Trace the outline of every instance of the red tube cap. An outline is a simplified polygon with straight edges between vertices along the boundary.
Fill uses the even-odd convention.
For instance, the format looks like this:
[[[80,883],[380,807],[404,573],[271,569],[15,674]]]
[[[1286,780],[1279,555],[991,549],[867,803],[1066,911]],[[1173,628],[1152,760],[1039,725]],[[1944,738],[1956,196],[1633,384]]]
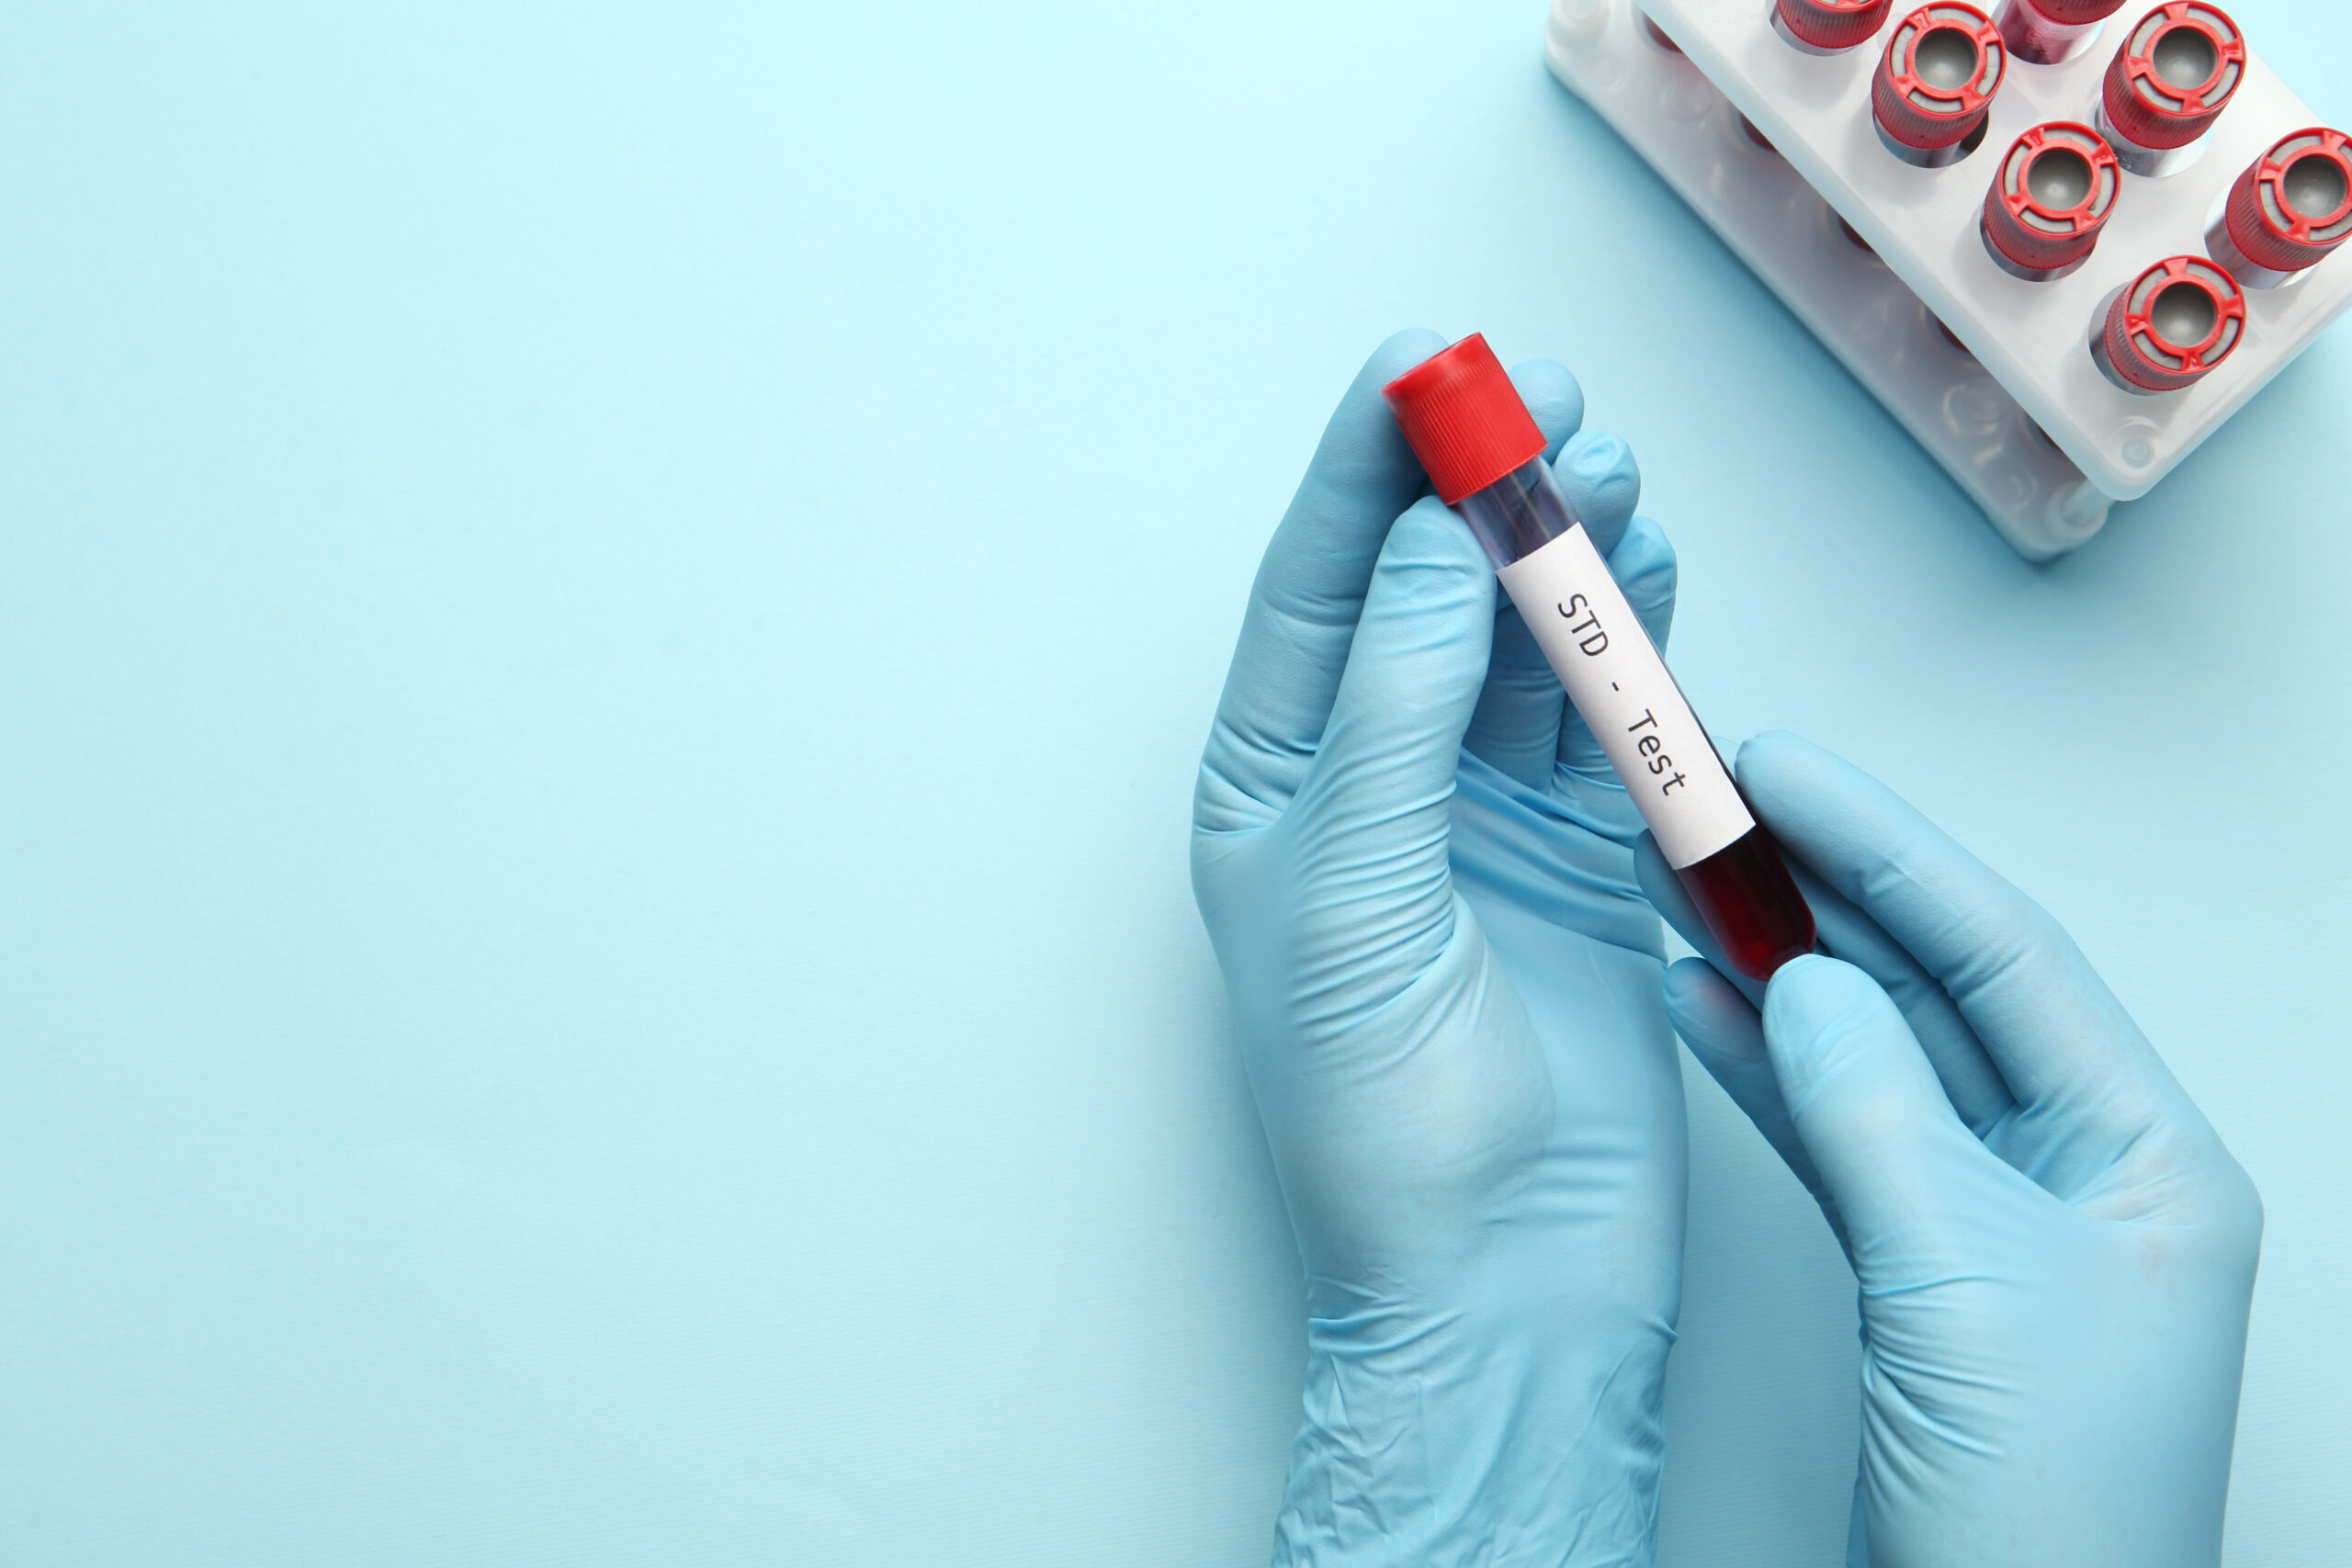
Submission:
[[[1473,334],[1437,353],[1388,383],[1382,391],[1404,435],[1427,471],[1442,501],[1450,505],[1498,481],[1543,452],[1547,442],[1482,334]]]
[[[1897,25],[1872,83],[1872,111],[1886,136],[1910,149],[1937,150],[1955,146],[1982,128],[2006,70],[2006,51],[1998,31],[1985,13],[1969,5],[1948,3],[1927,6],[1908,15]]]
[[[1869,41],[1890,12],[1892,0],[1777,0],[1776,16],[1782,28],[1804,44],[1823,51],[1841,51]]]
[[[2146,392],[2172,391],[2192,385],[2225,359],[2244,335],[2245,310],[2244,295],[2228,271],[2203,257],[2174,256],[2149,267],[2117,295],[2104,323],[2101,341],[2109,366],[2133,389]]]
[[[2352,236],[2352,140],[2340,130],[2313,127],[2283,137],[2241,173],[2230,190],[2225,208],[2228,237],[2246,259],[2277,272],[2292,273],[2314,265]]]
[[[2195,141],[2221,114],[2245,74],[2245,51],[2239,28],[2224,12],[2199,0],[2171,0],[2146,14],[2120,45],[2102,81],[2102,108],[2108,126],[2137,147],[2165,152]]]
[[[2010,146],[1988,189],[1983,214],[1984,233],[2007,269],[2030,278],[2049,278],[2087,259],[2113,208],[2120,183],[2120,167],[2110,147],[2089,126],[2061,120],[2030,128]]]

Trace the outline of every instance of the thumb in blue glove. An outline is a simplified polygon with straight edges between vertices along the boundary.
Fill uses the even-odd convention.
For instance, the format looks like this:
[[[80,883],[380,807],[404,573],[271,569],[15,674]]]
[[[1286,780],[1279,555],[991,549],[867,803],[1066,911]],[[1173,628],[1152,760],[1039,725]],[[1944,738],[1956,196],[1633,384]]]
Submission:
[[[1844,1246],[1861,1289],[1863,1434],[1849,1562],[1891,1568],[1970,1565],[2162,1568],[2218,1562],[2239,1384],[2263,1219],[2254,1186],[2082,954],[2051,918],[1875,781],[1805,741],[1776,733],[1742,748],[1736,773],[1758,812],[1797,858],[1826,953],[1785,965],[1762,993],[1697,959],[1676,964],[1667,980],[1668,1010],[1690,1048],[1815,1194]],[[1645,849],[1641,882],[1669,920],[1704,953],[1705,933],[1654,849]]]

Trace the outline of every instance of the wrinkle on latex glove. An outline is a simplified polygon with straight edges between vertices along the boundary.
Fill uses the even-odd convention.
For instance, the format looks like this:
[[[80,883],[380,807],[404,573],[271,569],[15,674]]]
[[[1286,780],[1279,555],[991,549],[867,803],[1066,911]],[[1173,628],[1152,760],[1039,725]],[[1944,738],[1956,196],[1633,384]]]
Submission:
[[[1682,1085],[1658,992],[1660,929],[1634,882],[1636,815],[1621,788],[1563,765],[1583,732],[1554,678],[1496,649],[1516,620],[1498,613],[1494,574],[1464,525],[1433,500],[1377,389],[1442,344],[1412,333],[1385,344],[1343,400],[1260,571],[1195,794],[1194,890],[1227,984],[1238,1041],[1308,1281],[1307,1376],[1274,1545],[1278,1563],[1636,1565],[1653,1560],[1664,1368],[1679,1303],[1684,1174]],[[1632,520],[1639,477],[1619,441],[1577,434],[1583,397],[1557,366],[1513,372],[1555,455],[1575,454],[1563,479],[1656,627],[1670,614],[1674,563],[1662,532]]]
[[[2263,1218],[2252,1182],[2057,922],[1875,780],[1794,736],[1767,735],[1740,749],[1739,784],[1795,862],[1819,922],[1823,954],[1788,964],[1762,991],[1699,958],[1678,962],[1665,981],[1668,1013],[1695,1055],[1821,1201],[1858,1277],[1863,1347],[1863,1432],[1848,1561],[1913,1568],[2207,1568],[2219,1560],[2237,1397]],[[1643,886],[1665,916],[1708,958],[1713,946],[1652,845],[1637,859]]]

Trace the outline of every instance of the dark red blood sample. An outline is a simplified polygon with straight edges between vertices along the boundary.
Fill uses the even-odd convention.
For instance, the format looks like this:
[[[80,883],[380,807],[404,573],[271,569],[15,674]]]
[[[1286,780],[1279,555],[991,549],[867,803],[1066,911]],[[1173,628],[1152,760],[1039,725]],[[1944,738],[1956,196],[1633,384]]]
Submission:
[[[1768,832],[1760,825],[1717,853],[1675,873],[1731,966],[1751,979],[1767,980],[1782,964],[1815,951],[1817,934],[1814,917]]]

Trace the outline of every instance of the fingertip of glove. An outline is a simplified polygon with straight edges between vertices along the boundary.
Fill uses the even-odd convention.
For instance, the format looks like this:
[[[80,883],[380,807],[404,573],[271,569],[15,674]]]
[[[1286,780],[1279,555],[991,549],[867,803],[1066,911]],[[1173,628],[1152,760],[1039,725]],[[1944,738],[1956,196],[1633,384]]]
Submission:
[[[1586,400],[1579,383],[1566,367],[1549,359],[1534,359],[1510,367],[1510,378],[1547,440],[1547,452],[1555,452],[1580,427]]]
[[[1569,438],[1553,462],[1554,476],[1577,510],[1604,557],[1612,556],[1640,500],[1641,478],[1631,450],[1622,439],[1605,431],[1584,429]]]
[[[1772,791],[1801,782],[1805,775],[1815,771],[1832,754],[1793,732],[1781,729],[1762,731],[1741,743],[1734,755],[1734,772],[1743,786]]]
[[[1663,975],[1662,985],[1667,1009],[1679,1023],[1682,1016],[1697,1017],[1724,991],[1736,996],[1720,974],[1705,959],[1686,955],[1668,965]]]
[[[1593,429],[1580,431],[1561,453],[1560,463],[1577,477],[1597,487],[1609,481],[1638,483],[1639,468],[1630,446],[1621,437],[1610,432]]]
[[[1491,625],[1498,588],[1492,566],[1464,524],[1434,497],[1424,497],[1401,514],[1393,525],[1375,568],[1374,592],[1377,613],[1405,611],[1414,614],[1476,608],[1483,625]],[[1375,605],[1369,600],[1366,613],[1374,613]]]
[[[1876,1021],[1883,1010],[1892,1010],[1892,1004],[1876,982],[1854,965],[1822,954],[1807,954],[1790,961],[1775,973],[1767,987],[1763,1013],[1768,1028],[1777,1035],[1810,1041],[1849,1033]]]
[[[1418,327],[1403,329],[1384,340],[1369,355],[1359,378],[1373,384],[1376,389],[1447,346],[1448,339],[1429,328]]]
[[[1662,998],[1669,1024],[1709,1071],[1719,1074],[1735,1066],[1753,1066],[1766,1055],[1757,1014],[1745,997],[1706,960],[1695,956],[1679,959],[1667,969],[1662,983]]]
[[[1457,515],[1433,495],[1421,497],[1396,518],[1383,552],[1383,565],[1428,568],[1492,578],[1494,572],[1476,537]]]
[[[1637,587],[1653,598],[1672,592],[1679,571],[1678,558],[1671,543],[1661,525],[1649,516],[1634,516],[1609,558],[1610,570],[1630,598],[1637,598]]]

